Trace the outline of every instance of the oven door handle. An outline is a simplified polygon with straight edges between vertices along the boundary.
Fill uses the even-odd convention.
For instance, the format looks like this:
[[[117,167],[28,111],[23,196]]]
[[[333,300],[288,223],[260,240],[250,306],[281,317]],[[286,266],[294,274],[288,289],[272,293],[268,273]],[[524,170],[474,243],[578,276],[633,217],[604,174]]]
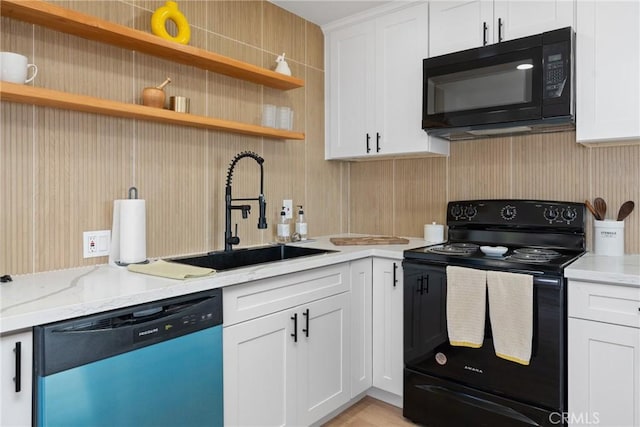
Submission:
[[[430,385],[417,385],[416,387],[426,391],[430,393],[437,394],[442,396],[460,401],[470,406],[473,406],[487,411],[492,412],[511,419],[517,420],[531,426],[540,426],[540,424],[523,414],[509,407],[503,405],[461,392],[457,392],[440,386]]]

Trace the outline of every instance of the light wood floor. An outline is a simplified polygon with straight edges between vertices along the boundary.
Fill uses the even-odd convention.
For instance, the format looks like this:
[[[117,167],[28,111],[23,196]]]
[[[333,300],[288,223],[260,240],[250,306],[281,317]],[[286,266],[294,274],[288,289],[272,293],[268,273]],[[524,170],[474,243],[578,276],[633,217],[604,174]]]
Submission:
[[[339,427],[343,426],[364,427],[384,427],[407,426],[413,426],[415,425],[403,418],[401,409],[368,396],[366,397],[324,425],[323,427]]]

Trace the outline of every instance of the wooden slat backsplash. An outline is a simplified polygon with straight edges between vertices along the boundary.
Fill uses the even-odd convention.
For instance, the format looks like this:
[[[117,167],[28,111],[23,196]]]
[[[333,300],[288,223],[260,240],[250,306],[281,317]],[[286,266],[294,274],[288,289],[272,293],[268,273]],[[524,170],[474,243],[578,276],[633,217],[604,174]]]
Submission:
[[[640,145],[587,147],[575,142],[575,132],[484,139],[452,143],[450,158],[404,159],[356,163],[351,166],[350,180],[351,184],[350,215],[350,232],[389,233],[404,236],[423,236],[423,223],[434,221],[445,223],[446,202],[452,200],[504,198],[554,200],[579,202],[599,196],[609,203],[610,219],[614,218],[621,204],[628,199],[640,202]],[[625,253],[640,253],[640,212],[634,211],[625,222]],[[586,230],[588,247],[592,249],[593,219],[587,214]],[[388,196],[382,202],[370,188],[380,188],[379,192]],[[378,209],[375,221],[369,213],[372,208]],[[393,217],[392,225],[380,220]],[[387,195],[391,187],[392,195]]]
[[[1,103],[0,196],[4,203],[0,216],[0,273],[18,274],[105,263],[107,257],[82,259],[82,231],[111,229],[113,200],[126,197],[128,187],[136,185],[147,204],[147,255],[153,258],[222,249],[224,228],[224,188],[228,164],[239,151],[254,151],[265,158],[265,193],[268,203],[268,230],[257,230],[258,208],[255,203],[247,220],[234,211],[232,223],[237,223],[242,246],[274,241],[274,227],[282,198],[305,205],[311,235],[346,232],[347,220],[348,164],[324,162],[324,97],[323,38],[321,28],[265,1],[233,1],[217,2],[193,0],[180,5],[192,26],[192,45],[273,70],[276,56],[284,51],[293,75],[309,81],[304,88],[283,92],[206,71],[3,18],[0,29],[1,50],[21,52],[40,67],[34,85],[139,104],[143,87],[159,85],[168,75],[174,80],[165,90],[167,96],[180,95],[189,97],[192,113],[260,125],[263,103],[273,103],[294,108],[294,130],[307,133],[306,141],[279,141],[59,110]],[[165,0],[97,1],[61,1],[56,4],[148,32],[151,13]],[[234,197],[256,197],[259,189],[259,167],[251,159],[239,162],[233,181]]]

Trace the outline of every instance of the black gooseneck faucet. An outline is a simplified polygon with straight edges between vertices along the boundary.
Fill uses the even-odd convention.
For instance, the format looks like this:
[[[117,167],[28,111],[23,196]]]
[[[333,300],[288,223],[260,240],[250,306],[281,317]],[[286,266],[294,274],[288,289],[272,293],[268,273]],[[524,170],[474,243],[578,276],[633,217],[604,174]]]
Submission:
[[[231,205],[235,201],[258,201],[259,209],[258,229],[267,229],[266,214],[266,201],[264,196],[263,185],[264,180],[263,167],[264,159],[255,153],[248,151],[237,154],[231,161],[227,174],[225,193],[225,246],[224,251],[228,252],[232,250],[233,246],[239,244],[240,240],[237,234],[237,223],[236,226],[235,237],[232,233],[231,226],[231,214],[232,210],[241,210],[243,218],[247,218],[252,206],[247,204],[237,205]],[[238,161],[246,157],[252,158],[260,165],[260,192],[258,198],[243,198],[233,199],[231,186],[233,171]]]

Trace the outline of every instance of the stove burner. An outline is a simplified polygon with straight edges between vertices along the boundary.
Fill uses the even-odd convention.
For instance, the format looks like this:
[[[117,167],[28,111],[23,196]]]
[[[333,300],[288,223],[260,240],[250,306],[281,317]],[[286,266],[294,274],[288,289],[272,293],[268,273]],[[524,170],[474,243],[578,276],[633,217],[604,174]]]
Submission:
[[[452,244],[447,244],[435,246],[428,249],[431,252],[439,254],[451,255],[460,256],[466,256],[474,254],[479,249],[479,245],[471,243],[450,243]]]
[[[523,261],[537,263],[543,263],[548,262],[552,260],[561,256],[561,254],[554,250],[549,249],[537,248],[521,248],[515,250],[508,258],[518,261]]]

